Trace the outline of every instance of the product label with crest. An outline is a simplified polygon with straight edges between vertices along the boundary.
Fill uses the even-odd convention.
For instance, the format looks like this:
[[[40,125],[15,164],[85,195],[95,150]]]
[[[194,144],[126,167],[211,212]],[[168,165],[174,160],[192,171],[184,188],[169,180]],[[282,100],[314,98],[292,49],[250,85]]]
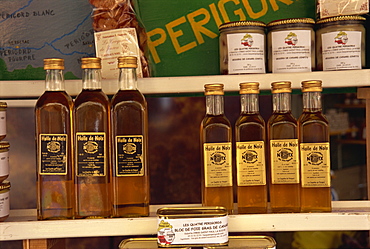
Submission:
[[[77,176],[106,176],[106,157],[105,153],[106,149],[106,134],[103,132],[78,132],[76,135],[76,143],[77,145],[75,149],[77,150],[76,157],[76,166]]]
[[[130,136],[116,136],[116,176],[143,176],[144,174],[143,159],[144,161],[143,142],[143,135],[132,135]]]
[[[66,134],[39,134],[39,149],[38,153],[39,157],[39,175],[67,175],[67,157],[69,156],[67,152],[67,146],[68,138]]]
[[[238,186],[266,185],[265,155],[264,141],[253,141],[249,142],[236,142],[236,155],[237,177],[237,182]]]
[[[298,139],[286,139],[282,140],[270,140],[271,170],[272,184],[292,184],[299,183],[299,158]]]
[[[0,111],[0,135],[6,135],[6,111]]]
[[[330,187],[330,156],[329,143],[300,143],[301,165],[301,183],[302,187]]]
[[[232,144],[229,142],[225,143],[206,143],[203,145],[204,157],[204,167],[205,187],[223,187],[232,186]]]

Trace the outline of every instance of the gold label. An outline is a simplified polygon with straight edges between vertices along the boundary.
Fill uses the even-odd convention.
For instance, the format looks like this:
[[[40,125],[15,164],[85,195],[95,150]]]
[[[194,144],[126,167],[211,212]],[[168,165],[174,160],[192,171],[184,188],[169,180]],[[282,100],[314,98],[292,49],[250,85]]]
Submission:
[[[252,141],[250,142],[236,142],[236,155],[237,177],[237,182],[238,186],[266,185],[265,155],[264,141]]]
[[[39,157],[39,175],[67,175],[67,142],[68,138],[66,134],[39,134],[39,152],[38,150]]]
[[[203,145],[204,157],[205,186],[206,187],[223,187],[232,186],[232,149],[231,151],[232,146],[231,141],[227,143],[206,143]]]
[[[301,165],[301,183],[302,187],[330,187],[330,154],[329,143],[328,142],[324,143],[300,143]]]
[[[271,168],[272,184],[292,184],[299,183],[299,158],[298,143],[298,139],[286,139],[282,140],[270,140],[271,162]]]
[[[116,176],[143,176],[144,174],[143,159],[144,161],[143,148],[143,135],[131,135],[129,136],[116,136]]]
[[[76,166],[77,176],[106,176],[106,154],[105,156],[106,147],[105,132],[77,132],[76,135],[76,151],[77,149],[76,158]]]

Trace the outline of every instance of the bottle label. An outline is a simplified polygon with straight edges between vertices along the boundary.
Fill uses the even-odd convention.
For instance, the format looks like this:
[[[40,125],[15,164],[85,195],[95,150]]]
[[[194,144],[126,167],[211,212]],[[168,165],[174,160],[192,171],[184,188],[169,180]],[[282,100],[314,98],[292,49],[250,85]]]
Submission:
[[[325,143],[300,143],[301,165],[301,183],[302,187],[330,187],[330,155],[329,142]]]
[[[289,31],[279,31],[271,32],[272,66],[272,73],[298,72],[311,72],[312,68],[311,61],[311,43],[312,39],[310,30],[291,30]]]
[[[107,135],[103,132],[77,132],[76,135],[76,140],[77,144],[76,151],[77,149],[76,158],[76,166],[77,176],[106,176],[106,157],[105,153],[106,149],[106,141],[105,136]]]
[[[265,73],[265,36],[261,34],[257,33],[236,33],[227,35],[228,53],[228,74],[253,73]]]
[[[67,146],[68,138],[66,134],[39,134],[39,175],[67,175],[67,160],[69,156],[67,152]]]
[[[6,111],[0,111],[0,135],[6,135]]]
[[[1,152],[0,155],[0,177],[4,176],[9,175],[9,152],[7,151],[5,152]]]
[[[5,191],[4,193],[0,193],[0,218],[3,217],[8,216],[10,212],[10,205],[9,192],[11,191]]]
[[[143,142],[143,135],[134,135],[136,136],[130,135],[132,136],[116,136],[116,176],[143,176],[144,174],[143,159],[144,161]]]
[[[204,157],[204,167],[205,187],[225,187],[232,186],[232,143],[206,143],[203,145]]]
[[[362,53],[361,42],[362,35],[360,31],[337,31],[333,32],[326,33],[321,35],[322,41],[322,50],[323,70],[326,71],[332,70],[355,69],[362,69],[361,51]]]
[[[266,185],[266,180],[265,157],[265,152],[264,141],[252,141],[250,142],[236,142],[236,155],[237,177],[237,182],[238,186],[247,186],[262,185]]]
[[[272,184],[292,184],[299,183],[299,160],[298,139],[286,139],[282,140],[270,140],[271,162],[271,170]]]

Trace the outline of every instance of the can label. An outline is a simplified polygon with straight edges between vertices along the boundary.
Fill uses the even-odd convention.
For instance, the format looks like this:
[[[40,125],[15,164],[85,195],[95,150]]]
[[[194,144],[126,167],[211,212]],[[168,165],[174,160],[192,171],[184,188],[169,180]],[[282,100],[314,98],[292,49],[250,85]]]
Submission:
[[[0,217],[4,217],[9,215],[10,211],[10,207],[9,192],[11,191],[7,191],[4,193],[0,193]]]
[[[157,232],[158,244],[161,246],[184,245],[219,244],[228,243],[228,216],[223,217],[207,218],[198,218],[176,219],[163,219],[165,218],[158,219],[158,227]]]
[[[228,53],[228,74],[255,73],[265,73],[265,36],[261,34],[257,33],[236,33],[227,35]]]
[[[358,69],[362,68],[361,48],[361,44],[362,34],[360,31],[336,31],[322,34],[322,48],[323,70],[326,71],[335,70]]]
[[[144,160],[143,149],[143,135],[132,135],[130,136],[116,136],[116,176],[144,176],[143,158]]]
[[[67,155],[67,147],[68,139],[66,134],[39,134],[39,173],[42,175],[67,175],[67,157],[70,155]]]
[[[6,135],[6,111],[0,111],[0,135]]]
[[[1,152],[0,155],[0,177],[3,176],[9,175],[9,155],[8,151],[4,152]]]
[[[272,73],[306,72],[312,72],[311,53],[311,39],[312,39],[310,30],[291,30],[289,31],[278,31],[272,32],[271,36],[272,68]]]
[[[329,143],[300,143],[301,161],[301,183],[302,187],[330,187],[330,156]]]

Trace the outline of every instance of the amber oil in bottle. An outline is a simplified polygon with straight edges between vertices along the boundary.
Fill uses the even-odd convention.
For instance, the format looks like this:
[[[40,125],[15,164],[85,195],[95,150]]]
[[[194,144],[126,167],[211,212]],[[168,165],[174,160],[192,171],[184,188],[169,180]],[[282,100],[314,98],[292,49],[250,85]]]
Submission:
[[[330,160],[329,137],[329,125],[327,120],[322,113],[321,99],[322,83],[320,80],[302,81],[303,103],[303,112],[298,120],[301,163],[301,212],[331,212],[330,171]]]
[[[113,97],[111,106],[112,128],[113,156],[113,176],[112,180],[113,188],[113,217],[128,217],[149,216],[149,180],[147,155],[148,137],[148,122],[147,103],[144,96],[137,88],[137,76],[136,72],[137,64],[137,57],[132,56],[118,57],[119,79],[119,90]]]
[[[259,94],[259,82],[246,82],[240,84],[240,91],[241,113],[235,124],[236,157],[238,213],[240,214],[251,213],[267,213],[267,194],[266,173],[265,150],[265,122],[259,112],[259,104],[258,100]]]
[[[100,58],[92,57],[87,58],[82,58],[81,67],[83,69],[82,84],[82,90],[76,98],[75,101],[74,115],[75,119],[74,125],[75,129],[75,158],[76,176],[75,180],[76,194],[76,218],[103,218],[111,216],[111,198],[110,173],[109,169],[110,163],[109,137],[110,125],[110,103],[106,94],[102,91],[101,82],[101,62]]]
[[[269,145],[270,192],[270,204],[272,212],[300,212],[300,195],[299,162],[298,135],[298,129],[297,122],[291,112],[291,82],[272,82],[273,113],[268,121],[267,130]]]
[[[74,173],[72,148],[73,144],[73,132],[72,117],[73,103],[72,99],[65,91],[63,71],[64,69],[64,60],[57,58],[44,59],[44,69],[46,70],[45,89],[44,93],[40,96],[36,103],[35,110],[35,117],[36,129],[35,136],[36,140],[37,182],[37,217],[39,220],[50,219],[70,219],[74,217],[74,187],[73,179]]]
[[[233,211],[233,195],[232,172],[232,132],[230,122],[224,114],[224,97],[223,84],[215,83],[213,84],[205,84],[206,108],[206,113],[201,123],[200,130],[200,135],[202,159],[202,202],[203,206],[221,206],[226,208],[230,215]]]

